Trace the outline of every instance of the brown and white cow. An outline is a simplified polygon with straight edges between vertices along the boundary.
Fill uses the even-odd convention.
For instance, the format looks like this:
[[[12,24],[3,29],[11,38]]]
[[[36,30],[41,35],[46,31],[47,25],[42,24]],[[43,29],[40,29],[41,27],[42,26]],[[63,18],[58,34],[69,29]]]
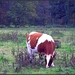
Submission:
[[[30,58],[32,58],[32,54],[33,56],[35,52],[37,52],[44,55],[45,56],[45,60],[46,68],[51,67],[49,66],[54,66],[53,61],[54,56],[55,58],[55,43],[53,39],[50,35],[42,33],[36,32],[32,32],[26,35],[26,43],[28,51],[30,55]]]

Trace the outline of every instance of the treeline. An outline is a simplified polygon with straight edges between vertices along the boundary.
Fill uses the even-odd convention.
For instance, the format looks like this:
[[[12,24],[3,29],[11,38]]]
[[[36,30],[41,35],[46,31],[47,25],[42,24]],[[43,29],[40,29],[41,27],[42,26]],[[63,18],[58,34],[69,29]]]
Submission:
[[[68,25],[73,25],[71,26],[75,27],[75,2],[73,1],[62,1],[64,0],[60,1],[62,0],[57,1],[53,1],[43,0],[39,1],[41,0],[35,0],[37,1],[33,0],[29,1],[25,0],[27,1],[22,0],[24,1],[18,0],[20,1],[16,0],[9,0],[5,1],[0,1],[0,27],[24,27],[28,25],[43,25],[41,26],[51,25],[55,24],[55,25],[57,24],[61,26]]]

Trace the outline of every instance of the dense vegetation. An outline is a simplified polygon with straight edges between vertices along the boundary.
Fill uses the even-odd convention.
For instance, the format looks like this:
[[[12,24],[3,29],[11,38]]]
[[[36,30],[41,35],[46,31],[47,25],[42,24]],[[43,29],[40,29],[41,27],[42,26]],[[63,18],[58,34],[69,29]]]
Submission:
[[[45,1],[41,0],[42,1],[36,0],[37,1],[33,0],[29,1],[25,0],[27,1],[22,0],[24,1],[21,0],[17,1],[19,0],[10,1],[12,0],[8,0],[4,1],[0,1],[0,27],[23,27],[31,25],[43,25],[43,26],[47,25],[51,26],[55,25],[53,26],[68,27],[75,27],[75,2],[73,1],[68,0],[70,1],[62,1],[64,0],[60,1],[62,0],[51,1],[47,0],[48,1],[44,0]]]

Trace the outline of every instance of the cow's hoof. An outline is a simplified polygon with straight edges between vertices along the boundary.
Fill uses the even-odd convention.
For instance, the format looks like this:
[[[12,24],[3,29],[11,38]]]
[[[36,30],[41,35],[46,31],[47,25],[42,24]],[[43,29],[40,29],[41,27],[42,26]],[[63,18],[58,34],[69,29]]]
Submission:
[[[46,68],[48,68],[50,67],[46,65]]]

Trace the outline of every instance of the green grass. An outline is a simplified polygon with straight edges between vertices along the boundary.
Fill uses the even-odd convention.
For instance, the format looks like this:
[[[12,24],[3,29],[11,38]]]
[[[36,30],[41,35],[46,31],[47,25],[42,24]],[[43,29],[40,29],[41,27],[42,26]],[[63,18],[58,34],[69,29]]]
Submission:
[[[2,28],[0,29],[0,33],[1,35],[4,34],[6,34],[2,36],[7,40],[2,40],[1,36],[0,35],[0,74],[3,74],[5,69],[7,72],[7,74],[75,74],[75,68],[73,68],[73,67],[69,65],[66,67],[65,68],[64,59],[62,58],[65,53],[69,55],[68,57],[67,64],[69,64],[69,60],[71,56],[71,52],[74,51],[75,53],[75,46],[68,46],[69,43],[73,43],[75,39],[74,35],[75,29],[73,28],[53,28],[45,27],[41,27],[37,26],[39,27],[35,27],[19,28]],[[28,66],[26,67],[22,67],[22,68],[19,72],[15,72],[13,67],[12,62],[15,62],[15,59],[13,55],[12,54],[12,50],[18,51],[18,47],[21,51],[27,50],[26,47],[26,38],[25,40],[26,33],[30,32],[33,31],[37,31],[46,33],[50,35],[51,35],[54,30],[56,33],[56,34],[52,36],[53,38],[61,41],[61,48],[56,49],[56,51],[58,55],[57,54],[55,61],[54,59],[55,67],[51,68],[53,67],[51,67],[47,69],[42,66],[38,66],[38,68]],[[16,31],[17,33],[17,41],[14,36],[14,39],[12,39],[7,36],[9,32],[9,34],[15,33]],[[3,61],[2,57],[6,59],[8,62],[9,63],[5,62],[3,64],[2,60]],[[55,31],[59,31],[61,33],[63,33],[59,35],[58,32]],[[58,60],[58,56],[60,56],[59,58]],[[14,65],[17,66],[17,64]],[[72,37],[72,41],[71,39]],[[4,56],[3,54],[4,52]]]

